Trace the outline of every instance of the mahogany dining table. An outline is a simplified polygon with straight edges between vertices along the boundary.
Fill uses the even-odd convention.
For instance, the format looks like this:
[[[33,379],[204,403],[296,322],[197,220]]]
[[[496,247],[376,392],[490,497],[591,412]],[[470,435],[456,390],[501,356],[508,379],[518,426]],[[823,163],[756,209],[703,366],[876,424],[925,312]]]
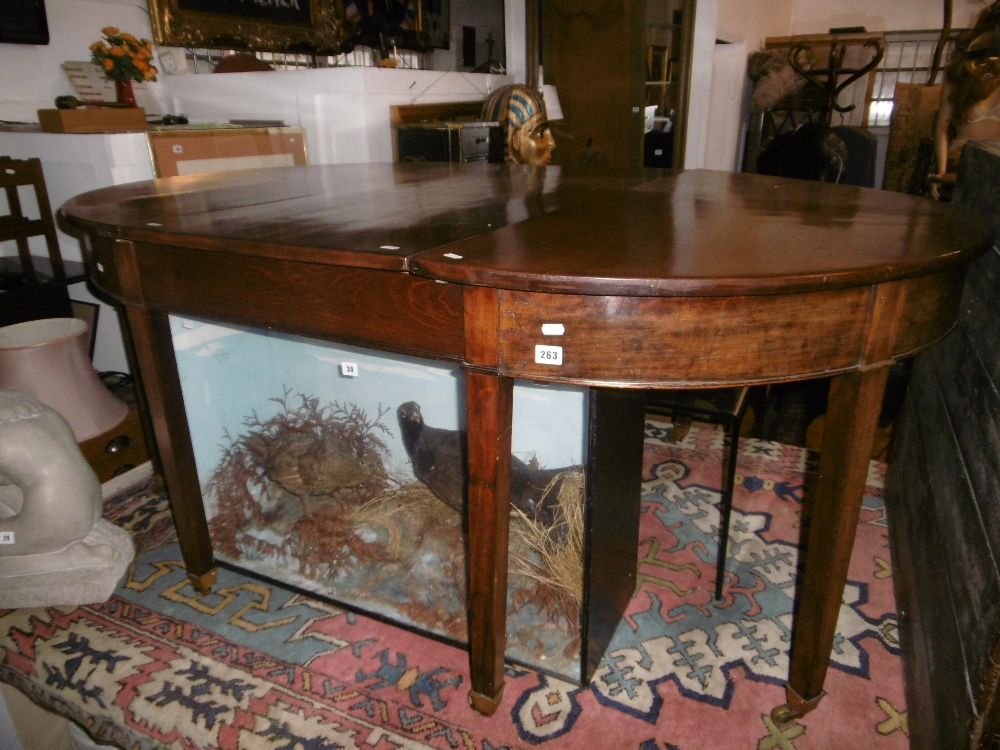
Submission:
[[[644,394],[644,390],[734,386],[830,377],[828,411],[796,598],[786,702],[771,711],[782,724],[811,711],[821,701],[887,374],[893,365],[944,338],[957,320],[967,263],[992,245],[993,228],[976,214],[924,198],[873,189],[709,170],[616,172],[473,163],[469,164],[351,164],[264,169],[169,178],[102,189],[75,197],[61,208],[61,218],[82,234],[94,285],[121,304],[189,576],[199,590],[210,591],[216,571],[171,342],[168,315],[181,314],[458,363],[465,372],[468,439],[468,625],[472,706],[486,715],[495,712],[503,693],[512,393],[514,379],[588,386],[604,393]]]

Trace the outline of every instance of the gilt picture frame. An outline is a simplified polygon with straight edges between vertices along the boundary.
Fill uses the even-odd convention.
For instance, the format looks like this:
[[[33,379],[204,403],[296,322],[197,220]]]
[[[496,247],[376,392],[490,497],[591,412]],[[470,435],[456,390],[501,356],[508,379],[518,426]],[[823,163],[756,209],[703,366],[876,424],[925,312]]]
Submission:
[[[436,46],[428,30],[431,24],[441,22],[439,17],[430,18],[430,3],[434,5],[434,0],[342,0],[349,29],[352,35],[347,44],[349,48],[357,43],[387,52],[393,48],[425,52]],[[442,0],[438,0],[434,7],[439,13]],[[446,9],[448,0],[444,0]]]
[[[317,54],[338,54],[348,34],[345,18],[343,0],[288,0],[266,3],[245,3],[240,0],[148,0],[154,40],[156,44],[165,46]]]

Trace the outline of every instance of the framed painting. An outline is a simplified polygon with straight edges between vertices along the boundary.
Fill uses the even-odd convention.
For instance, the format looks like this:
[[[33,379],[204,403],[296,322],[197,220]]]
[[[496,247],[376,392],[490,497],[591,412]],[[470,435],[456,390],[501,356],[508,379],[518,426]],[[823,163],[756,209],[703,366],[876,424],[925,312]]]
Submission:
[[[418,51],[429,51],[433,45],[431,37],[427,32],[427,20],[425,16],[425,6],[428,0],[342,0],[351,35],[348,48],[358,44],[384,51],[390,51],[394,48]],[[437,0],[438,7],[442,0]]]
[[[343,0],[285,0],[263,3],[246,3],[241,0],[148,0],[154,39],[157,45],[259,51],[334,54],[339,53],[348,35],[345,21]]]

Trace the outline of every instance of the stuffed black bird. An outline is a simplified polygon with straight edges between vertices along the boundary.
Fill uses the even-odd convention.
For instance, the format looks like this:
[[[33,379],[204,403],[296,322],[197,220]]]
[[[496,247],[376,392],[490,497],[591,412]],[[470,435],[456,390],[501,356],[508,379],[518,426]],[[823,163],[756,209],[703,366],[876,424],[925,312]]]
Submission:
[[[424,423],[419,405],[413,401],[401,404],[397,412],[403,443],[413,467],[414,475],[447,505],[460,512],[464,509],[467,484],[467,465],[466,432],[430,427]],[[546,495],[545,491],[554,477],[567,469],[536,469],[512,455],[510,496],[511,503],[532,519],[550,526],[555,523],[554,509],[558,492],[551,491]]]
[[[463,511],[467,480],[465,475],[466,459],[466,435],[462,432],[431,427],[425,424],[418,403],[410,401],[398,407],[397,413],[403,444],[412,464],[414,475],[436,496],[446,504],[459,512]]]

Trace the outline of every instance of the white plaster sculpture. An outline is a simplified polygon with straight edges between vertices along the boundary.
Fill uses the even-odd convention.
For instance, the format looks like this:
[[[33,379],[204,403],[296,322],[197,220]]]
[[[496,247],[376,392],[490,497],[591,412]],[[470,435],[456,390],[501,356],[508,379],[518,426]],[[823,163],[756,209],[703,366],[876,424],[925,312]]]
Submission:
[[[60,414],[28,394],[0,389],[0,609],[96,603],[108,599],[135,554],[130,533],[102,519],[102,492],[97,476],[82,455],[71,428]]]

